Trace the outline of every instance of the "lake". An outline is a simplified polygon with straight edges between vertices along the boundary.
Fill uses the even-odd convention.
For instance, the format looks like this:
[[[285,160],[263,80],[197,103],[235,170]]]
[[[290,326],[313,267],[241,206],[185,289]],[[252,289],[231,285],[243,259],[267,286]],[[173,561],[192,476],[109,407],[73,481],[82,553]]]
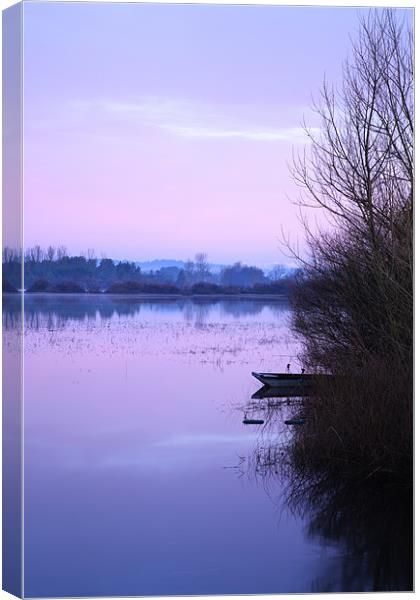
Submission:
[[[398,553],[406,544],[404,524],[398,521],[399,534],[377,524],[378,504],[373,504],[363,522],[370,535],[363,546],[356,549],[351,528],[359,526],[356,505],[350,505],[347,521],[335,536],[328,507],[319,513],[296,511],[286,499],[287,477],[260,472],[255,459],[261,449],[287,442],[292,432],[282,422],[297,409],[293,402],[283,404],[267,424],[246,426],[242,422],[244,415],[258,414],[259,406],[249,401],[259,385],[251,376],[251,370],[284,370],[289,362],[292,371],[299,372],[298,345],[290,330],[290,308],[286,300],[244,299],[200,299],[152,300],[122,297],[29,295],[25,299],[24,451],[25,463],[25,597],[51,596],[253,594],[322,591],[357,591],[379,589],[405,589],[408,574]],[[8,352],[17,352],[20,321],[18,299],[8,295],[3,301],[3,325]],[[390,567],[378,571],[377,545],[392,546],[396,556]]]

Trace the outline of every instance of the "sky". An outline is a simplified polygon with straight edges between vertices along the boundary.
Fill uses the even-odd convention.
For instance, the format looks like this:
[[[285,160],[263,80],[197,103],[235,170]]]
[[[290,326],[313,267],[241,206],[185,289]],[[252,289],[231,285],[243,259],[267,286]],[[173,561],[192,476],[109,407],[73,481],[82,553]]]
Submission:
[[[324,79],[339,82],[342,64],[350,50],[350,35],[355,35],[362,9],[311,7],[71,3],[24,3],[24,245],[65,245],[73,255],[92,247],[100,255],[117,259],[144,260],[159,258],[189,259],[202,250],[212,262],[229,263],[237,260],[258,265],[291,262],[282,243],[282,233],[303,248],[303,236],[296,204],[299,191],[289,172],[293,152],[304,150],[306,141],[302,128],[303,119],[315,129],[318,124],[310,106]]]

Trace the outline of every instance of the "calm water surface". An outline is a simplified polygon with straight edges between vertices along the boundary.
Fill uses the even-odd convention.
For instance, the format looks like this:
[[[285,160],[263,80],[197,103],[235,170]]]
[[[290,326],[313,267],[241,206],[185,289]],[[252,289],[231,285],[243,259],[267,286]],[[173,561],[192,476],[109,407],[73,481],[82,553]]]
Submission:
[[[52,296],[28,296],[25,301],[25,596],[256,594],[375,588],[370,572],[346,554],[346,543],[313,530],[313,515],[298,515],[286,506],[282,490],[287,483],[280,477],[271,482],[255,474],[253,458],[257,449],[272,439],[283,442],[289,434],[282,422],[294,406],[285,408],[275,427],[243,426],[244,406],[259,386],[250,375],[251,370],[283,370],[288,362],[298,371],[297,346],[289,329],[290,310],[287,303],[261,300],[151,301],[132,298]],[[3,319],[8,346],[12,352],[20,323],[15,299],[5,301]]]

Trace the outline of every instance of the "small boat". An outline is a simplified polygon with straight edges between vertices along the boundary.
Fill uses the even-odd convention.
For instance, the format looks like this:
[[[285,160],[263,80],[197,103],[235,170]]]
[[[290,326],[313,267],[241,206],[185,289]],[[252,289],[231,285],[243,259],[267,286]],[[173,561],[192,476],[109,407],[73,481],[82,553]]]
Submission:
[[[260,419],[252,419],[244,418],[243,420],[243,424],[248,425],[260,425],[264,424],[264,420]]]
[[[315,378],[319,377],[318,375],[308,374],[275,373],[268,373],[252,372],[252,375],[263,384],[270,387],[283,388],[293,388],[311,385]]]

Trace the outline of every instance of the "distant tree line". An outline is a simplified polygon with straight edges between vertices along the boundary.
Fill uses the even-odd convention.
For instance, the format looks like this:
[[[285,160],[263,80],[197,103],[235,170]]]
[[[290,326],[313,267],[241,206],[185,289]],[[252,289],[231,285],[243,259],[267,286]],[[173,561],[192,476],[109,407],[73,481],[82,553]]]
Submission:
[[[78,256],[69,256],[65,246],[43,248],[37,245],[26,250],[23,257],[21,253],[7,247],[3,251],[3,292],[12,292],[21,287],[22,262],[24,267],[25,291],[36,293],[48,292],[63,293],[157,293],[210,294],[251,292],[261,294],[265,293],[284,294],[289,293],[294,281],[294,276],[287,276],[287,270],[281,266],[274,268],[267,277],[259,267],[245,265],[239,262],[225,267],[218,272],[212,272],[205,253],[197,253],[194,260],[187,260],[183,267],[173,266],[163,267],[157,270],[145,272],[134,262],[113,260],[109,258],[97,258],[94,251],[90,249]]]

